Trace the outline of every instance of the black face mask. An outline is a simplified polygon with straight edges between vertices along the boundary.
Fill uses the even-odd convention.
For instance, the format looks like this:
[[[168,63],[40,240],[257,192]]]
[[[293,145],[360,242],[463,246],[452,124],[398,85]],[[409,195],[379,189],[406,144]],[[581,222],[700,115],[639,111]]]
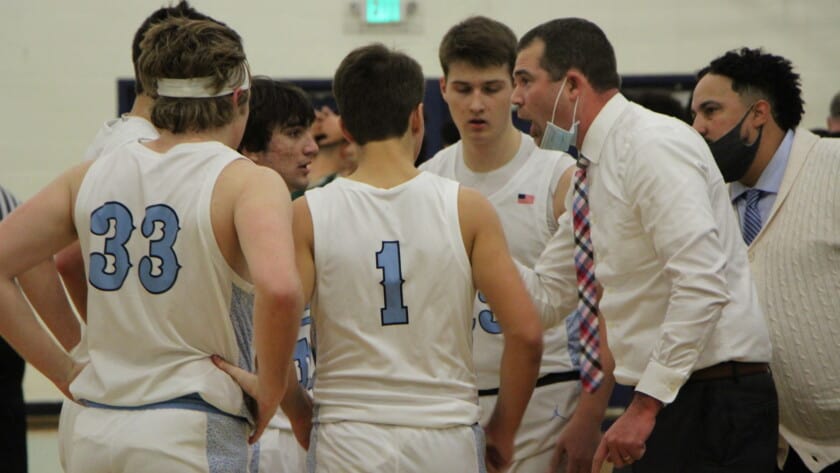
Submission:
[[[726,183],[739,180],[745,175],[755,158],[762,134],[763,127],[760,127],[758,135],[755,141],[751,144],[746,144],[741,137],[741,127],[747,116],[752,110],[752,105],[738,123],[728,132],[716,141],[709,143],[709,147]]]

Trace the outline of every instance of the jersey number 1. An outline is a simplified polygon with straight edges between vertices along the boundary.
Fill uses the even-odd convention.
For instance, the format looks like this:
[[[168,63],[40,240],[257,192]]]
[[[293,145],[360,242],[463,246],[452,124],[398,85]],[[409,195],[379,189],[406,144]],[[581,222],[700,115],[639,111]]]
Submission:
[[[404,304],[402,289],[404,281],[402,277],[401,269],[399,241],[383,241],[381,250],[376,253],[376,267],[383,271],[383,278],[380,282],[384,290],[384,307],[380,308],[381,316],[381,322],[382,326],[389,325],[408,324],[408,313],[407,308]]]

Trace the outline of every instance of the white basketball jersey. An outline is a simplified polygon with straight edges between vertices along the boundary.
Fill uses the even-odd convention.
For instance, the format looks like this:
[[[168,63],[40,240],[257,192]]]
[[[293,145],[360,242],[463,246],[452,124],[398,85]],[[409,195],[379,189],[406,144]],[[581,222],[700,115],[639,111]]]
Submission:
[[[218,142],[179,144],[164,154],[155,153],[136,141],[98,158],[89,169],[79,189],[75,207],[75,220],[88,277],[88,328],[86,336],[90,362],[71,385],[71,392],[79,399],[120,407],[145,406],[197,394],[206,402],[227,413],[247,417],[241,389],[228,375],[215,367],[209,357],[215,353],[245,369],[253,370],[252,327],[253,288],[228,266],[217,245],[211,222],[210,202],[216,180],[225,166],[243,156]]]
[[[506,166],[496,171],[480,175],[480,179],[494,179],[493,173],[507,173],[510,177],[504,183],[490,191],[478,188],[493,205],[500,218],[512,256],[527,266],[533,267],[557,226],[550,226],[553,215],[553,191],[558,178],[570,166],[574,165],[574,160],[565,153],[540,149],[528,135],[522,134],[520,149],[511,163],[519,168],[511,169]],[[500,328],[482,294],[477,294],[474,306],[475,327],[474,336],[474,356],[480,390],[499,388],[499,371],[504,342]],[[540,376],[555,372],[565,372],[573,369],[567,346],[566,330],[564,325],[544,331],[544,350],[540,371]],[[421,169],[452,179],[457,179],[457,166],[463,166],[462,141],[437,152],[434,157],[421,165]]]
[[[314,381],[314,372],[315,366],[312,352],[311,323],[310,310],[308,306],[304,312],[298,334],[298,339],[296,343],[293,355],[293,359],[294,365],[297,370],[297,375],[298,381],[304,389],[311,391],[312,385]],[[269,423],[269,427],[283,430],[292,431],[290,421],[282,410],[279,407]]]
[[[308,190],[306,196],[313,221],[316,282],[311,307],[316,339],[317,366],[314,388],[317,422],[354,421],[431,428],[471,425],[478,421],[477,394],[472,360],[471,311],[475,292],[469,259],[463,244],[458,215],[458,183],[425,172],[391,189],[381,189],[340,177],[326,187]]]
[[[153,140],[159,137],[157,129],[146,119],[133,115],[123,114],[121,117],[109,120],[103,124],[93,141],[86,150],[84,157],[85,161],[93,160],[110,153],[123,145],[143,139]],[[82,333],[80,343],[70,352],[78,362],[88,362],[85,339],[86,335],[86,325],[82,324],[81,329]]]
[[[155,127],[146,119],[132,115],[124,114],[120,117],[107,121],[98,132],[94,140],[85,152],[84,161],[95,159],[111,152],[122,145],[142,139],[157,139],[159,134]]]

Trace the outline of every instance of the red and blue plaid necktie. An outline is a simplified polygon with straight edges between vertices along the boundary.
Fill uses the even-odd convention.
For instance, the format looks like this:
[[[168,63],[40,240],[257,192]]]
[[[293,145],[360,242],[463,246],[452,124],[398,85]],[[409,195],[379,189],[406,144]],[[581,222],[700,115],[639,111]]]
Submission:
[[[603,374],[600,358],[600,350],[597,290],[597,283],[594,271],[594,254],[590,231],[587,173],[589,162],[584,156],[579,156],[573,182],[574,190],[572,210],[575,244],[574,258],[577,277],[578,297],[578,306],[573,316],[579,323],[580,348],[579,365],[583,388],[588,392],[594,392],[600,385],[603,379]]]

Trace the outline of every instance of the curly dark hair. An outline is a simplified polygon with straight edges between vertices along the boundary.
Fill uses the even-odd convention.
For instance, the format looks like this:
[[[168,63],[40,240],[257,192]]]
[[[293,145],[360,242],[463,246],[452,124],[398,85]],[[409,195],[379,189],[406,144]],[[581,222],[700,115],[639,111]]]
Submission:
[[[782,130],[795,129],[801,121],[804,111],[804,102],[801,96],[801,86],[800,75],[793,71],[792,63],[783,57],[765,53],[761,48],[753,49],[744,47],[737,50],[733,50],[713,60],[710,64],[699,71],[697,75],[698,79],[710,73],[727,77],[732,80],[732,89],[741,96],[749,94],[765,99],[770,103],[773,118]]]

